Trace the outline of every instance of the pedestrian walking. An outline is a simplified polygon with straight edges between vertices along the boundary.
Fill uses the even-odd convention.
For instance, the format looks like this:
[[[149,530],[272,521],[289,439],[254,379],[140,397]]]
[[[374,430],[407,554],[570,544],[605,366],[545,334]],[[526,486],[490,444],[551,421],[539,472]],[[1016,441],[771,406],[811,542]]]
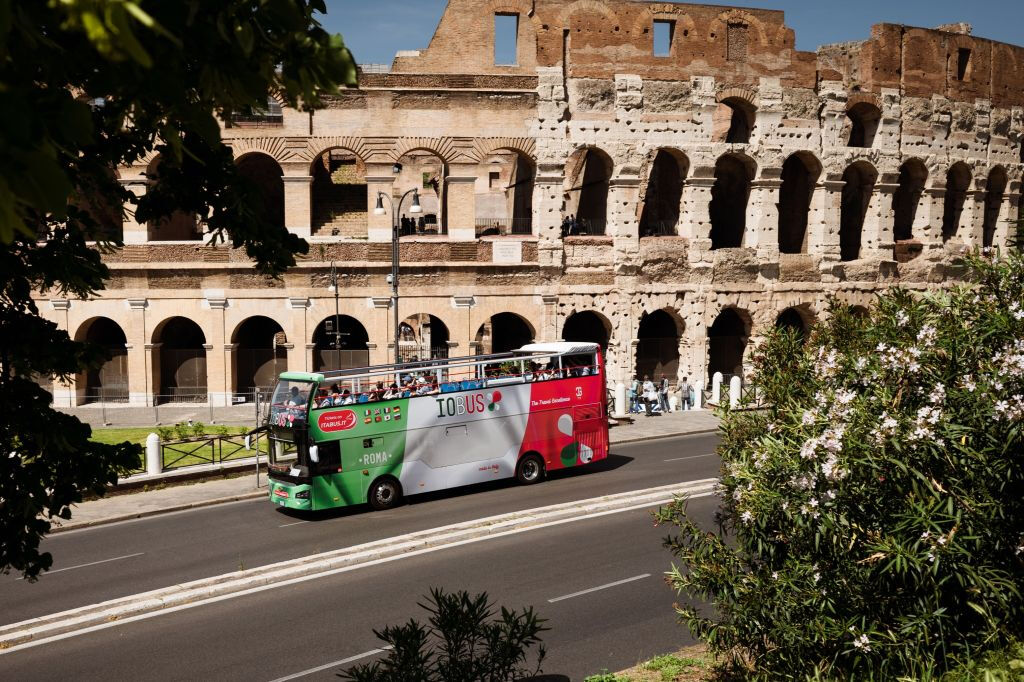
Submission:
[[[681,410],[689,410],[691,405],[690,394],[691,389],[688,381],[688,377],[684,376],[679,386],[679,390],[681,395]]]
[[[640,388],[640,383],[636,376],[633,376],[628,389],[627,394],[629,402],[629,414],[636,414],[641,411],[638,400],[638,396]]]
[[[661,377],[658,394],[659,402],[662,412],[665,413],[669,412],[668,394],[669,392],[669,381],[666,375],[663,373]]]
[[[654,383],[647,374],[644,379],[642,387],[643,401],[645,412],[647,416],[651,416],[660,413],[660,408],[657,389]]]

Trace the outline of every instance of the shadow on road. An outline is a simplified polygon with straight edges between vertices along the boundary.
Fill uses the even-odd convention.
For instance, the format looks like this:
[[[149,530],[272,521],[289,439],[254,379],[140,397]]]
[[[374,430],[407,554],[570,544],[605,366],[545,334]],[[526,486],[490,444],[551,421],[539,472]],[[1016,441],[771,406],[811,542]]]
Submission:
[[[496,481],[470,485],[439,491],[417,494],[404,497],[398,508],[405,506],[413,506],[426,502],[448,499],[454,499],[502,489],[519,487],[514,478],[509,478]],[[547,475],[546,480],[551,481],[565,480],[585,476],[597,475],[615,470],[632,462],[634,458],[612,453],[600,461],[587,465],[552,471]],[[360,514],[372,512],[367,503],[333,509],[310,512],[278,507],[278,513],[303,521],[325,521]]]

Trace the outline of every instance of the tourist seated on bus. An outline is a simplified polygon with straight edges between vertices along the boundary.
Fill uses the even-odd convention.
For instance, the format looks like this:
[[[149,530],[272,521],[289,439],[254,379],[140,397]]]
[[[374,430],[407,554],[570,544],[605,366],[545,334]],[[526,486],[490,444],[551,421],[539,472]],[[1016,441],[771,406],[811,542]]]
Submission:
[[[300,392],[298,386],[292,386],[290,392],[290,396],[287,403],[290,406],[304,406],[307,401],[307,396],[301,393]]]
[[[396,383],[392,383],[385,392],[383,396],[383,400],[390,400],[400,398],[401,393]]]
[[[427,391],[427,395],[435,395],[440,394],[440,389],[438,383],[436,379],[433,379],[429,385],[429,390]]]
[[[336,402],[335,404],[346,405],[350,405],[354,403],[355,399],[348,388],[346,387],[342,392],[340,396],[340,403]]]
[[[326,389],[319,389],[316,401],[316,407],[321,408],[331,406],[333,403],[331,398],[327,393]]]

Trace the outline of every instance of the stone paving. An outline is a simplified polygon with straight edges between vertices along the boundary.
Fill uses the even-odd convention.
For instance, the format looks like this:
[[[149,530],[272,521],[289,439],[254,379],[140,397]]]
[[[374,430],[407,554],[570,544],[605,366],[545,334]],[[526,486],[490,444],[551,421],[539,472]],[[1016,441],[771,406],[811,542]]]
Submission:
[[[75,506],[72,519],[65,522],[54,520],[54,530],[67,530],[198,507],[258,497],[266,495],[266,474],[260,475],[258,488],[255,476],[250,473],[240,476],[165,486],[156,489],[113,494],[101,499],[87,501]],[[669,436],[709,432],[717,430],[719,419],[711,410],[693,410],[649,417],[637,414],[633,423],[617,425],[610,429],[610,440],[613,445]]]

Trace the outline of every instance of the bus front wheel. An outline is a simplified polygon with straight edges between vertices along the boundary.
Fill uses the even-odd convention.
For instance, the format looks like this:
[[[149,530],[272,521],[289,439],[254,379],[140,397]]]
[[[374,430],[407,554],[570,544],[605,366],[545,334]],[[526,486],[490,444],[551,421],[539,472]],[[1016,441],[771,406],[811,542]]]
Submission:
[[[393,508],[398,502],[401,496],[401,491],[399,483],[394,478],[378,478],[369,488],[367,496],[367,500],[370,506],[375,510],[381,511]]]
[[[542,480],[544,472],[544,464],[542,459],[536,454],[528,454],[521,458],[518,463],[516,469],[516,478],[519,483],[525,485],[529,485],[537,483]]]

